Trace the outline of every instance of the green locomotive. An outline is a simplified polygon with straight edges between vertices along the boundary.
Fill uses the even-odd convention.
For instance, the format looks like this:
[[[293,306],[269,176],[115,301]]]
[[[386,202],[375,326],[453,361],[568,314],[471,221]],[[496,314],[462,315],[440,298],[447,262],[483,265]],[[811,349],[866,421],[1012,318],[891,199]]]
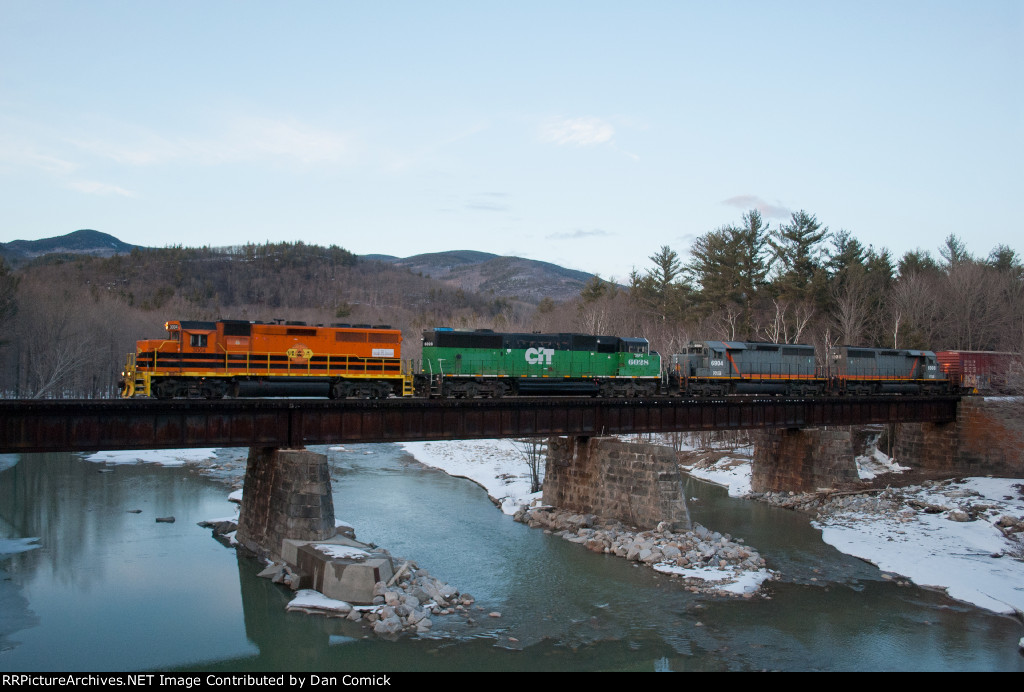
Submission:
[[[461,398],[494,397],[535,394],[572,394],[611,397],[632,397],[653,395],[657,392],[661,375],[661,360],[658,352],[651,353],[647,339],[567,333],[500,333],[489,330],[472,331],[436,328],[423,332],[422,363],[414,382],[416,395]]]

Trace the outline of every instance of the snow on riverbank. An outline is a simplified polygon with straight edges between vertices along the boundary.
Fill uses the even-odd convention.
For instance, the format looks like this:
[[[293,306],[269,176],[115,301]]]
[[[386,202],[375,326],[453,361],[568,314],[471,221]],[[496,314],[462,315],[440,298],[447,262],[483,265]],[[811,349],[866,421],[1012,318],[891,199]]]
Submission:
[[[135,450],[102,451],[86,456],[84,460],[97,463],[118,464],[155,463],[165,466],[178,466],[205,462],[215,458],[217,449],[209,448],[197,448],[193,449]]]
[[[530,473],[525,452],[521,449],[523,443],[509,439],[471,440],[432,442],[411,442],[401,443],[402,447],[420,463],[443,471],[450,475],[469,479],[481,486],[500,507],[505,514],[512,515],[522,506],[540,498],[541,493],[530,493]]]
[[[1024,518],[1024,503],[1020,480],[996,478],[967,478],[962,481],[900,488],[885,492],[902,497],[904,508],[896,514],[867,512],[856,506],[824,514],[814,524],[822,530],[822,539],[843,552],[869,561],[884,571],[904,575],[918,585],[943,587],[951,597],[997,612],[1011,614],[1024,612],[1024,533],[1018,533],[1015,539],[1003,534],[995,524],[1003,516]],[[919,508],[929,505],[932,513]]]

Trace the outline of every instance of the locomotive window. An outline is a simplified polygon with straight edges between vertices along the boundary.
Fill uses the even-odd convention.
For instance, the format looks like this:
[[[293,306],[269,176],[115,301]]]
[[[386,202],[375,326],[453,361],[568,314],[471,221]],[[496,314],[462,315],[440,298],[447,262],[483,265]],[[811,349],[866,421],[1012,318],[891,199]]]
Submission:
[[[207,334],[196,334],[192,333],[194,334],[190,334],[190,347],[198,347],[202,348],[207,346]]]
[[[175,341],[180,341],[180,332],[174,331],[173,332],[169,332],[169,336],[170,340]]]

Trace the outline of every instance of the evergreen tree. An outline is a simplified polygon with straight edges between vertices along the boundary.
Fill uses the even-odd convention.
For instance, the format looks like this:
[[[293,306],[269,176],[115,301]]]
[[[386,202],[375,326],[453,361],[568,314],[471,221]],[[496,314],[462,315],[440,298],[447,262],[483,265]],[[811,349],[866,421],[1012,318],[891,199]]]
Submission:
[[[813,297],[814,291],[813,283],[821,267],[822,242],[829,237],[828,228],[821,225],[814,215],[802,210],[792,214],[790,223],[782,225],[770,236],[769,243],[773,251],[776,274],[775,285],[780,297],[798,301]]]
[[[963,241],[954,234],[950,234],[945,240],[944,244],[940,249],[940,254],[945,262],[945,268],[947,271],[952,268],[965,263],[973,261],[973,258],[967,250]]]
[[[900,277],[908,277],[915,274],[933,275],[939,273],[939,266],[927,251],[916,249],[911,251],[907,251],[900,260],[898,266],[898,272]]]

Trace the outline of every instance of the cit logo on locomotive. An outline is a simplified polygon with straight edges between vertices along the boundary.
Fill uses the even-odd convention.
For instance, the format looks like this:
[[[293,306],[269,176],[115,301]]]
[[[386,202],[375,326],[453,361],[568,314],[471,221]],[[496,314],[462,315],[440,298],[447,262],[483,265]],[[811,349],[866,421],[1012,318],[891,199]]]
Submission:
[[[552,364],[554,349],[540,348],[530,348],[525,351],[525,359],[528,364],[535,365],[548,365]]]

